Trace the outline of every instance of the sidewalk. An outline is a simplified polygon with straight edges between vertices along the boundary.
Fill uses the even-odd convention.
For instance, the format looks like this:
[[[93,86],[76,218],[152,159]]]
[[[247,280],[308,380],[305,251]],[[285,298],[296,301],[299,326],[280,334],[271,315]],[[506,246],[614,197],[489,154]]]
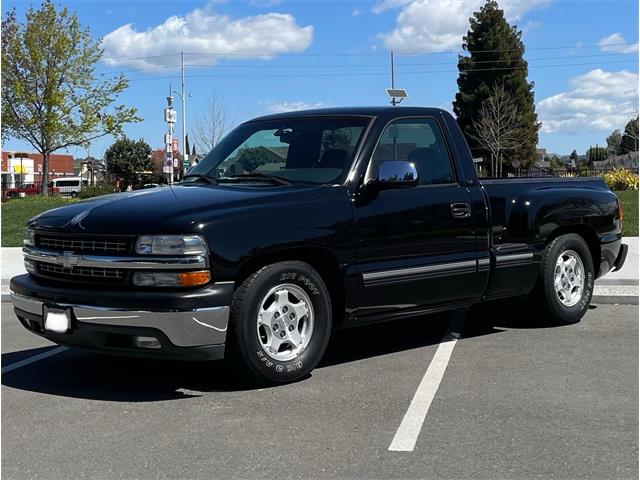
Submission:
[[[630,247],[623,269],[617,272],[611,272],[604,277],[596,281],[593,297],[593,303],[600,303],[638,304],[639,286],[639,271],[638,266],[640,249],[639,237],[624,237],[622,241]],[[25,273],[21,251],[21,247],[3,247],[1,251],[1,259],[0,274],[3,302],[9,300],[9,279],[14,276]]]

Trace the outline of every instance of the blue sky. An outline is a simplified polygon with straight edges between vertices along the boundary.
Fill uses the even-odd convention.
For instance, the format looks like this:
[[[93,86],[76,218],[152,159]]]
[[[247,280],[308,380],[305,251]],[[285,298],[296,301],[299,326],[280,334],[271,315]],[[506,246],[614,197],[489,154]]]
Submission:
[[[468,18],[483,0],[288,1],[284,0],[220,1],[80,1],[60,2],[77,12],[81,21],[97,37],[104,37],[105,58],[96,71],[106,75],[123,71],[130,80],[130,87],[120,98],[121,103],[137,107],[145,121],[126,127],[128,137],[145,139],[153,147],[161,147],[166,127],[161,116],[170,84],[179,89],[179,51],[187,51],[187,127],[193,142],[195,125],[204,114],[214,91],[231,124],[271,112],[307,107],[387,104],[386,89],[390,84],[388,51],[393,48],[396,53],[396,86],[408,89],[407,105],[434,106],[449,109],[456,90],[456,55],[468,26]],[[582,154],[591,144],[604,144],[605,137],[615,128],[624,129],[626,121],[637,114],[638,82],[638,2],[631,0],[499,0],[509,20],[522,30],[530,66],[529,79],[535,82],[536,107],[542,124],[539,146],[553,152],[569,154],[574,147]],[[92,143],[88,153],[99,158],[114,138],[106,137]],[[2,10],[15,6],[20,20],[31,2],[4,0]],[[2,147],[7,150],[30,149],[25,143],[8,138]],[[69,149],[75,156],[86,156],[87,148]]]

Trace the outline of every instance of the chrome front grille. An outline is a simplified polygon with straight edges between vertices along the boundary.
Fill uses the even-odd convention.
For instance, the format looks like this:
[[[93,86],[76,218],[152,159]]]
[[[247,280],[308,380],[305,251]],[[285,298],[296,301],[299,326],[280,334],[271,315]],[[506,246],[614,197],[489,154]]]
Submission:
[[[70,251],[88,253],[99,254],[129,253],[131,241],[126,239],[118,238],[79,236],[75,236],[48,234],[36,234],[36,246],[44,249],[56,251]]]
[[[116,282],[123,281],[127,275],[123,269],[102,268],[92,267],[77,267],[66,268],[59,265],[44,263],[38,265],[39,272],[43,275],[59,278],[68,278],[75,281],[87,280],[88,281],[99,281]]]

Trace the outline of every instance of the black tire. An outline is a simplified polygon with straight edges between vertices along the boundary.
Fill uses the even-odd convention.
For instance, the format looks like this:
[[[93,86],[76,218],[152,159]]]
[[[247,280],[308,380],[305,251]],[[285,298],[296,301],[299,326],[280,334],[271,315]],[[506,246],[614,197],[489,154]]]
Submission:
[[[71,197],[72,198],[77,198],[78,196],[78,192],[73,191],[73,193],[72,191],[70,195]]]
[[[308,264],[298,261],[286,261],[272,264],[261,268],[248,277],[235,291],[231,306],[227,345],[228,359],[246,373],[253,384],[264,385],[274,385],[288,383],[298,380],[308,375],[323,357],[330,337],[332,322],[331,299],[322,277]],[[283,284],[292,284],[300,288],[308,296],[313,308],[313,327],[308,345],[296,358],[285,361],[279,361],[270,355],[258,334],[258,315],[266,295],[273,289]]]
[[[580,321],[587,311],[591,302],[595,277],[593,261],[590,250],[582,237],[576,234],[565,234],[553,239],[544,249],[541,261],[537,290],[534,295],[537,304],[550,318],[554,323],[562,325],[572,324]],[[576,304],[568,307],[561,300],[555,288],[554,281],[556,263],[560,255],[569,250],[578,254],[584,268],[584,283],[580,297]]]

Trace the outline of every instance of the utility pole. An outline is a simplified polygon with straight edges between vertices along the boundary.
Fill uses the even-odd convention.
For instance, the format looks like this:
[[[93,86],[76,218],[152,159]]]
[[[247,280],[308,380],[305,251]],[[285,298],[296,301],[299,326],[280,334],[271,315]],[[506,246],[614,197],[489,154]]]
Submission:
[[[164,135],[165,145],[165,158],[163,162],[163,173],[167,174],[169,184],[173,183],[173,174],[174,170],[173,157],[173,136],[174,124],[176,121],[176,112],[173,108],[173,98],[171,88],[171,84],[169,87],[169,95],[167,98],[167,106],[164,110],[164,119],[168,127],[168,132]]]
[[[184,57],[184,53],[185,52],[181,51],[181,89],[182,111],[182,140],[183,158],[183,162],[182,169],[185,174],[187,169],[184,165],[189,165],[189,152],[186,151],[186,107],[185,84],[185,74]]]

